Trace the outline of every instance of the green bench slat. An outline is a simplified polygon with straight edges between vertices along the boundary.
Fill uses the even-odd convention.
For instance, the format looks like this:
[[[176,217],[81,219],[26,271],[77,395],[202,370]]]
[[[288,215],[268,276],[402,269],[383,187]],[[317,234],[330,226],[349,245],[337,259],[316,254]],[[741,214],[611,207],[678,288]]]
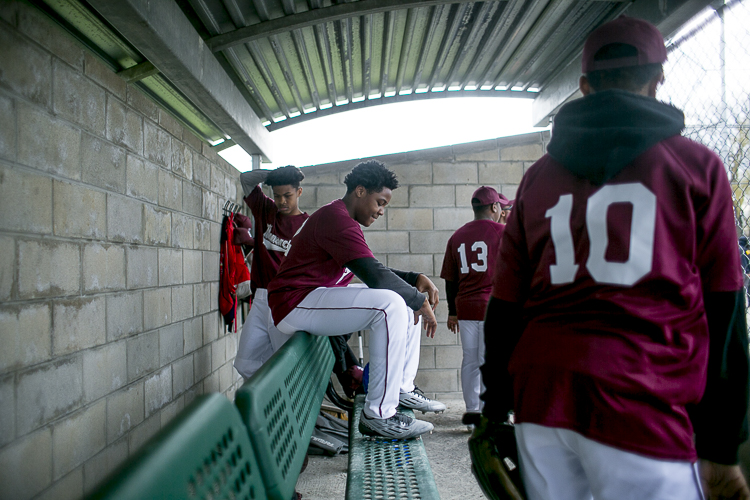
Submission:
[[[364,405],[365,395],[360,395],[355,398],[354,408],[350,416],[349,441],[349,460],[346,490],[346,498],[353,500],[388,499],[408,499],[439,500],[439,495],[422,439],[396,440],[364,436],[358,430],[361,411]],[[410,417],[414,417],[412,410],[398,410]]]
[[[236,392],[235,403],[246,426],[256,454],[269,500],[288,500],[292,497],[298,476],[305,457],[313,430],[331,373],[334,360],[333,352],[327,337],[314,336],[304,332],[298,332],[278,351]]]
[[[265,499],[265,490],[253,450],[243,423],[236,409],[223,394],[214,394],[199,396],[118,470],[90,497],[95,499],[139,500],[150,499]]]

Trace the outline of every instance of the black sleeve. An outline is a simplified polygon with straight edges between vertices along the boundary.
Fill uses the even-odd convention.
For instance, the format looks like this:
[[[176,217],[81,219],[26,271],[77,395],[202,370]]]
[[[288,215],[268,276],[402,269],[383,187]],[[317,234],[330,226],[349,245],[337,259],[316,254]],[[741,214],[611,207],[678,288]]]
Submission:
[[[391,268],[387,268],[410,285],[412,286],[416,286],[417,280],[421,273],[402,271],[395,269]]]
[[[424,295],[389,269],[385,267],[376,259],[372,257],[364,257],[366,258],[355,259],[345,264],[358,278],[370,288],[379,289],[389,289],[399,294],[405,301],[408,306],[415,311],[421,308],[425,299]]]
[[[258,184],[265,181],[267,177],[269,170],[261,169],[252,170],[244,172],[240,175],[240,179],[244,194],[246,198]]]
[[[738,460],[738,447],[748,436],[747,414],[748,410],[748,392],[750,377],[748,358],[748,335],[745,316],[745,293],[743,289],[736,292],[713,292],[705,294],[704,298],[709,330],[709,360],[705,393],[699,404],[689,409],[690,417],[694,427],[697,452],[700,458],[722,464],[736,464]]]
[[[485,387],[485,391],[480,397],[485,403],[482,413],[490,420],[495,421],[506,421],[507,413],[513,409],[513,382],[508,370],[508,365],[512,354],[524,330],[524,324],[520,304],[490,297],[486,312],[484,324],[485,352],[485,363],[481,368],[482,377]]]
[[[455,300],[457,296],[458,290],[458,283],[450,280],[445,280],[448,309],[449,316],[457,316]]]

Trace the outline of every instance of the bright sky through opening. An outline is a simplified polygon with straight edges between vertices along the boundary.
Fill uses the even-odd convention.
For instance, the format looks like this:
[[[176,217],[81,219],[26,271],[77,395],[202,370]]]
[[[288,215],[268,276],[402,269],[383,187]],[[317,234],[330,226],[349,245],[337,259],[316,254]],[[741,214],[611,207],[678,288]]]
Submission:
[[[459,97],[453,98],[430,99],[374,106],[317,118],[271,132],[273,147],[273,163],[263,163],[261,168],[273,168],[291,164],[299,167],[458,144],[543,130],[532,126],[531,113],[532,100],[519,98]],[[242,172],[251,169],[250,157],[237,145],[218,153]]]

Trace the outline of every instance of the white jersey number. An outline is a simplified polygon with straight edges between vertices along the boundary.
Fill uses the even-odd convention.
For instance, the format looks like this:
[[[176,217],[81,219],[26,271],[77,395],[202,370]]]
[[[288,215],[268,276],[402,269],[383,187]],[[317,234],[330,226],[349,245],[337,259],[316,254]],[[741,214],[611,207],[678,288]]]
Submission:
[[[590,247],[586,267],[595,281],[602,283],[629,286],[633,285],[650,271],[652,266],[656,215],[656,196],[639,182],[627,184],[606,185],[588,199],[586,209],[586,226],[589,237]],[[574,261],[574,246],[570,223],[573,198],[571,194],[560,195],[557,205],[546,211],[545,216],[551,219],[551,236],[555,251],[556,264],[550,265],[550,275],[552,284],[572,283],[579,266]],[[605,256],[609,241],[608,237],[607,218],[608,208],[615,203],[631,203],[632,209],[628,260],[624,262],[615,262],[607,261]]]
[[[471,269],[477,272],[487,272],[487,259],[488,251],[487,244],[483,241],[477,241],[472,244],[471,249],[472,252],[477,252],[476,256],[477,262],[471,263]],[[465,243],[462,243],[457,249],[460,256],[461,263],[460,274],[469,274],[469,266],[466,253]]]

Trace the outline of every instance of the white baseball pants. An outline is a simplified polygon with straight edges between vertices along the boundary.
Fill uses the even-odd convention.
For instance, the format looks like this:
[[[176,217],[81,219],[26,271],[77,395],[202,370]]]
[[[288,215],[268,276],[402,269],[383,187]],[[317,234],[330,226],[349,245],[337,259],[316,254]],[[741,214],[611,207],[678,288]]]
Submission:
[[[420,349],[421,320],[414,326],[414,313],[400,296],[391,290],[373,289],[362,286],[319,288],[307,295],[304,300],[277,325],[279,331],[288,336],[299,330],[315,335],[326,336],[340,335],[369,328],[369,382],[364,411],[371,418],[389,418],[395,414],[400,392],[411,392],[414,388],[414,379],[418,369]]]
[[[481,378],[480,367],[484,364],[485,358],[484,327],[484,321],[468,320],[458,320],[463,354],[461,369],[461,379],[463,395],[467,412],[480,412],[483,406],[480,395],[484,388]]]
[[[268,333],[277,329],[272,320],[268,303],[267,290],[258,288],[255,293],[251,306],[249,315],[242,329],[237,353],[234,363],[235,369],[246,379],[250,378],[271,356],[278,348],[273,346]]]
[[[686,462],[655,459],[618,449],[587,438],[576,432],[565,429],[548,427],[527,423],[520,423],[515,426],[522,476],[529,500],[642,500],[703,500],[697,465]]]

